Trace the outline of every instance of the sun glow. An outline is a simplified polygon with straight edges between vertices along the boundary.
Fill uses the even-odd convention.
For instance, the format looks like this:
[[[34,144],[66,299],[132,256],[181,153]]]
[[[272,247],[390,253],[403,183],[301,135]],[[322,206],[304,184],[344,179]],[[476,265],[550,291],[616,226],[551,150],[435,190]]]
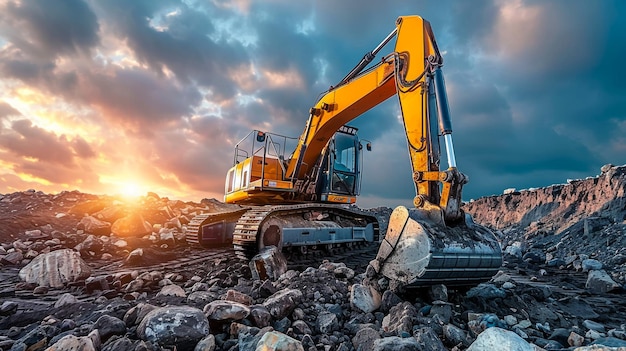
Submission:
[[[119,189],[120,195],[124,196],[125,197],[138,197],[143,195],[146,193],[143,186],[135,182],[125,182],[120,184],[120,188]]]

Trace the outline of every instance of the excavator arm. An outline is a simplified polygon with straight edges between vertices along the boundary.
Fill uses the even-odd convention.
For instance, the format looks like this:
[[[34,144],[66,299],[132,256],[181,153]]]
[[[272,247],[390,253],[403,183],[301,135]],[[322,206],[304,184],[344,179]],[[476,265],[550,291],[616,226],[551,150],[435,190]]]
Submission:
[[[416,207],[422,207],[427,201],[443,208],[446,221],[457,221],[463,217],[460,207],[462,185],[466,183],[466,177],[456,169],[451,138],[451,127],[443,78],[441,71],[442,59],[429,23],[418,16],[406,16],[398,18],[395,29],[371,52],[367,53],[361,62],[337,85],[324,94],[310,111],[308,121],[286,171],[287,176],[295,180],[304,179],[311,170],[307,165],[314,165],[328,141],[339,128],[396,94],[399,99],[409,152],[416,192],[414,203]],[[438,134],[444,135],[450,167],[443,172],[439,171],[439,149]],[[395,50],[369,69],[364,70],[377,54],[395,35],[396,37]]]

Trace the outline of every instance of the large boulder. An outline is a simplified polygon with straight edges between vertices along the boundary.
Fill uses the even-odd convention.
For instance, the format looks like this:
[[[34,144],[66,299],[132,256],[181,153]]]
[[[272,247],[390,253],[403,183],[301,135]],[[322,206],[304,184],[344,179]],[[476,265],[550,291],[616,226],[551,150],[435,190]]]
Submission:
[[[20,270],[19,277],[24,281],[28,283],[34,283],[40,286],[59,288],[64,286],[68,283],[87,278],[91,275],[91,268],[82,259],[79,253],[69,249],[65,249],[39,255],[35,258],[27,265]]]
[[[591,270],[588,274],[588,278],[585,286],[590,292],[595,293],[605,293],[610,291],[621,287],[621,285],[615,282],[607,272],[603,270]]]
[[[144,219],[142,215],[138,213],[132,213],[128,215],[119,219],[114,222],[111,228],[111,232],[116,235],[122,237],[141,237],[152,233],[152,226],[146,221]]]
[[[192,351],[198,342],[209,334],[209,323],[203,312],[196,308],[185,306],[165,306],[151,311],[142,320],[137,329],[137,334],[142,340],[157,344],[161,346],[175,346],[178,351]]]
[[[64,351],[68,350],[79,351],[96,351],[97,349],[94,345],[93,341],[91,338],[84,336],[79,337],[72,335],[66,335],[60,339],[50,347],[45,350],[48,351]]]
[[[357,310],[365,313],[369,313],[373,312],[378,309],[381,305],[382,299],[381,294],[373,287],[368,284],[354,284],[351,291],[350,296],[350,303],[353,308]]]

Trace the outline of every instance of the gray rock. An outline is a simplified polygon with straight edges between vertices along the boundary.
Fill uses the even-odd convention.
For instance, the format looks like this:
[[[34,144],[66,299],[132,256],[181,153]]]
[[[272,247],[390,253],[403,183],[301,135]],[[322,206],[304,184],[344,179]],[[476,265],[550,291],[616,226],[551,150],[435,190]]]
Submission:
[[[122,337],[116,339],[109,342],[104,345],[101,351],[120,351],[135,350],[135,343],[126,337]]]
[[[175,346],[179,351],[193,350],[196,344],[203,338],[209,334],[209,324],[207,319],[202,311],[196,308],[184,306],[166,306],[154,310],[148,313],[138,326],[137,330],[137,334],[140,339],[163,346]]]
[[[622,351],[621,350],[626,348],[626,340],[622,340],[617,338],[611,337],[600,337],[592,342],[591,344],[594,345],[601,345],[607,347],[614,348],[618,348],[618,351]]]
[[[5,316],[13,314],[17,311],[19,304],[13,301],[4,301],[0,306],[0,316]]]
[[[448,344],[453,345],[457,345],[461,344],[465,347],[468,347],[471,343],[468,334],[463,330],[451,324],[447,324],[443,326],[443,335]]]
[[[587,272],[591,270],[600,270],[603,268],[603,264],[601,262],[594,259],[586,259],[582,261],[582,268],[583,272]]]
[[[134,307],[128,310],[124,316],[124,323],[130,327],[139,324],[144,318],[147,314],[153,311],[159,307],[152,305],[146,303],[140,302]]]
[[[272,331],[264,334],[257,344],[256,351],[304,351],[304,349],[301,342],[286,335],[276,331]]]
[[[179,297],[186,298],[187,296],[183,288],[177,285],[171,284],[173,285],[167,285],[163,286],[157,295],[158,296],[174,296]]]
[[[216,344],[214,335],[210,334],[209,335],[200,340],[197,344],[194,349],[194,351],[214,351],[216,348]],[[245,351],[241,349],[240,347],[240,351]]]
[[[467,297],[470,298],[476,297],[487,300],[497,298],[505,298],[506,294],[505,290],[499,288],[492,284],[488,283],[482,283],[477,286],[470,289],[466,294]]]
[[[601,333],[604,333],[606,330],[604,325],[600,323],[589,320],[584,320],[582,324],[583,324],[584,327],[588,329],[597,331]]]
[[[312,334],[312,331],[306,322],[302,320],[297,320],[292,323],[292,327],[294,331],[298,334]]]
[[[187,298],[188,303],[198,306],[203,306],[217,299],[217,295],[215,293],[207,291],[197,291],[190,293]]]
[[[84,216],[78,224],[78,228],[83,230],[87,233],[99,236],[104,235],[109,235],[111,232],[111,224],[107,222],[101,221],[91,216]],[[102,246],[100,242],[100,250]]]
[[[594,293],[605,293],[621,287],[621,285],[615,282],[606,271],[602,270],[590,270],[588,276],[585,288]]]
[[[24,255],[19,251],[9,252],[6,256],[0,256],[0,263],[6,265],[17,265],[21,264],[23,259],[24,259]]]
[[[418,313],[414,306],[409,302],[405,301],[393,307],[390,311],[388,315],[384,317],[382,324],[383,330],[392,335],[402,336],[404,334],[410,335],[411,334],[414,322],[417,318]]]
[[[263,328],[269,326],[271,321],[272,317],[270,313],[266,307],[262,305],[254,305],[250,307],[250,313],[249,318],[256,327]]]
[[[108,315],[104,315],[99,317],[94,324],[94,329],[97,329],[99,333],[101,339],[104,341],[108,340],[111,336],[116,335],[124,335],[126,332],[126,326],[124,322],[118,318]]]
[[[355,349],[363,351],[372,351],[375,341],[381,339],[380,333],[376,330],[370,327],[366,327],[364,328],[360,328],[352,339],[352,343]]]
[[[277,280],[281,275],[287,271],[287,260],[279,249],[273,246],[270,246],[263,249],[263,250],[253,257],[249,264],[250,269],[252,273],[252,278],[255,280],[264,280],[269,279],[273,281]]]
[[[466,351],[488,351],[497,350],[520,351],[534,351],[534,347],[515,333],[507,330],[496,327],[485,329],[477,338]]]
[[[380,339],[375,341],[372,350],[375,351],[421,351],[422,349],[418,341],[414,338],[402,338],[395,336]]]
[[[207,304],[204,308],[204,312],[209,320],[224,321],[236,321],[241,320],[247,317],[250,313],[250,308],[247,306],[237,302],[221,300],[217,300]]]
[[[68,305],[74,304],[78,302],[79,302],[77,298],[71,294],[69,293],[63,293],[57,300],[54,304],[55,309],[56,308]]]
[[[70,249],[64,249],[40,255],[20,270],[19,275],[22,280],[29,283],[34,283],[40,286],[59,288],[70,282],[89,277],[91,274],[91,269],[82,259],[78,253]]]
[[[446,349],[435,331],[430,327],[422,327],[414,330],[414,336],[420,346],[421,346],[420,351],[437,351]]]
[[[48,351],[65,351],[69,350],[76,351],[96,351],[97,349],[93,344],[93,342],[91,338],[83,336],[79,337],[72,335],[66,335],[50,347],[45,350]]]
[[[359,284],[354,284],[351,291],[350,298],[350,303],[353,309],[366,313],[371,313],[378,309],[381,305],[382,299],[380,293],[375,289],[369,285]]]
[[[380,309],[379,310],[384,313],[388,313],[392,307],[393,307],[399,304],[403,301],[399,296],[392,291],[390,290],[385,290],[382,296]]]
[[[273,317],[277,319],[281,319],[289,315],[300,302],[302,298],[303,294],[300,290],[290,289],[284,289],[279,291],[268,298],[263,304],[263,305],[270,313]]]
[[[316,323],[317,328],[320,333],[325,334],[330,334],[334,331],[338,330],[340,326],[339,321],[337,317],[334,313],[328,312],[322,312],[317,316]]]

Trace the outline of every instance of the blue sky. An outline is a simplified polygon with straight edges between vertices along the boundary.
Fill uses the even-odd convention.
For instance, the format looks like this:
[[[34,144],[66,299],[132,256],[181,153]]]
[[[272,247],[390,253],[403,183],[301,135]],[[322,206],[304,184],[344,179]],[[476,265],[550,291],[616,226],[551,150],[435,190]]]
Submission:
[[[32,188],[48,192],[77,189],[91,194],[153,191],[172,198],[197,201],[204,197],[222,198],[225,171],[231,166],[233,145],[254,128],[298,137],[319,94],[338,81],[393,29],[397,16],[417,14],[430,21],[444,56],[444,68],[451,110],[458,167],[471,179],[464,189],[464,200],[501,193],[503,189],[538,187],[599,174],[600,167],[605,163],[626,164],[626,83],[622,63],[626,50],[626,3],[619,1],[556,0],[466,1],[355,1],[174,1],[133,1],[32,0],[0,2],[0,194]],[[414,195],[409,162],[397,102],[392,98],[354,121],[362,137],[372,141],[374,150],[366,155],[362,195],[358,203],[363,207],[409,205]]]

